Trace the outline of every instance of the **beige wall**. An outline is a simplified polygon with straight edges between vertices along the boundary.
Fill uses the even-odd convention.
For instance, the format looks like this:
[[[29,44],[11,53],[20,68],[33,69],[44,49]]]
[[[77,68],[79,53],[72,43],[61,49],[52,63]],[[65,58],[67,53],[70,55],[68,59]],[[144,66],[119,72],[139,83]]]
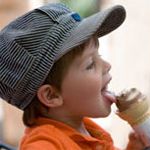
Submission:
[[[103,9],[116,4],[121,4],[126,8],[127,12],[127,16],[126,20],[122,26],[115,31],[108,35],[100,39],[102,48],[102,50],[108,61],[112,64],[112,68],[111,72],[113,77],[113,79],[110,85],[110,89],[111,89],[117,93],[126,87],[135,87],[139,88],[142,92],[146,94],[150,101],[150,1],[146,0],[138,0],[134,1],[130,0],[102,0]],[[125,122],[120,119],[115,115],[116,108],[114,105],[112,114],[106,119],[100,119],[96,121],[100,123],[102,122],[105,128],[111,133],[116,145],[121,148],[125,147],[127,143],[128,139],[128,134],[130,130],[130,126]]]
[[[135,86],[139,88],[149,97],[150,97],[150,91],[149,93],[150,83],[149,85],[150,77],[150,58],[149,60],[150,52],[150,42],[149,44],[150,36],[150,2],[147,0],[138,0],[134,1],[128,0],[122,0],[120,3],[119,0],[111,0],[111,3],[107,4],[108,5],[121,4],[126,8],[127,12],[127,16],[126,20],[122,26],[117,30],[111,34],[109,35],[108,40],[109,49],[111,50],[109,54],[111,60],[114,67],[115,68],[111,71],[114,75],[113,87],[116,91],[120,91],[123,87],[128,86]]]

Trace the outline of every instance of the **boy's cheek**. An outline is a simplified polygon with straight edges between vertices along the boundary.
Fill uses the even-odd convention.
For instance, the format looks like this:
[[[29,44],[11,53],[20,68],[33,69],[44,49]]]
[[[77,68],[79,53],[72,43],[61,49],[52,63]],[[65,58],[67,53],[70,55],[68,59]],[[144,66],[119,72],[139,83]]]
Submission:
[[[77,94],[79,96],[85,98],[90,97],[88,98],[93,97],[91,98],[97,97],[100,93],[101,90],[100,81],[96,79],[96,80],[91,79],[93,80],[87,79],[89,80],[84,79],[84,80],[79,81],[75,83],[73,87],[74,89],[72,91],[75,95]]]
[[[85,74],[78,74],[78,72],[75,76],[71,75],[66,78],[66,79],[62,84],[62,94],[63,92],[66,96],[71,98],[72,97],[79,98],[96,97],[100,94],[101,90],[101,80],[102,80],[100,75],[98,74],[89,74],[83,75]]]

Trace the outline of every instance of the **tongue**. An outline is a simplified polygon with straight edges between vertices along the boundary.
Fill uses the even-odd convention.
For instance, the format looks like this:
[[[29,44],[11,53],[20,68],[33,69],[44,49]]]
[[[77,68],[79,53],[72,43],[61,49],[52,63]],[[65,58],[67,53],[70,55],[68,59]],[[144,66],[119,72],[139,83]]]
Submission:
[[[105,98],[115,103],[116,103],[116,99],[115,94],[109,91],[103,91],[102,94]]]

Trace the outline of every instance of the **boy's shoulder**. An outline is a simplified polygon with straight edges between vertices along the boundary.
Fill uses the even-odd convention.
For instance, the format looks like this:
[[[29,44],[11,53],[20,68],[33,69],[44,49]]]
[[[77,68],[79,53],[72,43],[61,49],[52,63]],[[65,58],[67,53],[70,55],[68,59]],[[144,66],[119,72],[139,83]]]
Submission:
[[[68,126],[64,124],[54,120],[42,118],[39,118],[36,123],[37,123],[36,126],[31,127],[27,127],[25,130],[25,134],[22,139],[20,145],[20,149],[38,149],[42,150],[46,149],[50,149],[54,150],[59,149],[64,149],[69,148],[71,149],[73,147],[77,149],[80,149],[77,144],[75,144],[71,138],[66,134],[65,130],[67,131]]]
[[[50,149],[54,150],[59,149],[76,149],[80,150],[86,147],[82,146],[84,147],[79,147],[80,143],[79,145],[80,142],[84,143],[88,142],[91,143],[91,146],[99,145],[102,142],[105,146],[106,147],[113,147],[113,143],[111,138],[109,134],[99,126],[88,118],[84,119],[84,122],[87,129],[91,134],[94,137],[88,137],[77,132],[76,130],[65,124],[55,120],[44,118],[38,118],[35,126],[26,128],[24,137],[22,139],[20,147],[22,149]]]

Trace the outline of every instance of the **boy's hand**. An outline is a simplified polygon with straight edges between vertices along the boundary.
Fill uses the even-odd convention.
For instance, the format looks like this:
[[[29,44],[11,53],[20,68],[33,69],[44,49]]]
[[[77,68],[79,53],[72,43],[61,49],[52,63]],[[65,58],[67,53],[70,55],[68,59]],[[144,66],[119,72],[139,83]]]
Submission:
[[[129,150],[140,150],[145,148],[146,146],[142,140],[141,140],[140,136],[136,133],[130,133],[129,136],[129,141],[126,149]]]

